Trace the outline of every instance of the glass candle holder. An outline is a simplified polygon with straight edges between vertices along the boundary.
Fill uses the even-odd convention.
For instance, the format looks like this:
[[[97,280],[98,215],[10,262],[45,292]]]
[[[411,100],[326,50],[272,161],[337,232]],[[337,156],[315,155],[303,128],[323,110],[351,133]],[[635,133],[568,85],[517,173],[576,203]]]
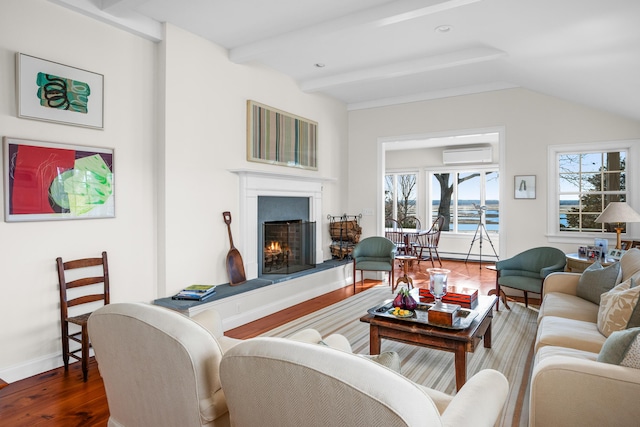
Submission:
[[[430,292],[433,296],[435,300],[436,305],[442,305],[442,297],[446,296],[447,290],[447,281],[450,270],[441,268],[429,268],[426,270],[429,274],[430,282]]]

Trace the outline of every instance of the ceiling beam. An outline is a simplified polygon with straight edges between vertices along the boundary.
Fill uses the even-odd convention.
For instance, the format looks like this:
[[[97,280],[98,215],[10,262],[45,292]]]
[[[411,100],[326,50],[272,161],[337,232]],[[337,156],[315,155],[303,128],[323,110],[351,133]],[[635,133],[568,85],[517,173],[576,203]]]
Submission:
[[[138,0],[49,0],[50,2],[98,20],[157,43],[163,39],[162,24],[150,18],[144,16],[128,8],[140,2]],[[103,1],[106,8],[107,9],[103,9]]]
[[[276,50],[291,49],[297,46],[304,46],[311,40],[325,35],[342,31],[370,27],[379,27],[396,24],[402,22],[477,2],[483,0],[403,0],[395,1],[340,17],[336,19],[309,26],[304,28],[275,36],[255,42],[232,48],[229,53],[230,60],[237,63],[243,63],[261,58]]]
[[[147,2],[147,0],[97,0],[97,4],[100,9],[110,14],[118,16],[119,15],[126,15],[139,6]]]
[[[433,71],[476,63],[495,60],[507,56],[506,52],[497,49],[486,47],[475,47],[435,56],[419,58],[419,59],[393,63],[324,77],[306,80],[299,83],[301,90],[308,92],[315,92],[350,83],[372,81],[390,78],[394,78]]]

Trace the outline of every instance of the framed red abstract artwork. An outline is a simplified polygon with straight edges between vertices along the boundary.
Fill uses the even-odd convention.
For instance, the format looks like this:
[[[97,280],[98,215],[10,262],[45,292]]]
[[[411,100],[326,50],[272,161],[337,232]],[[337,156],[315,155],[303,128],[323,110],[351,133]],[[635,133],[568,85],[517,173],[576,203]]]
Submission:
[[[115,218],[114,163],[114,149],[79,146],[4,137],[5,222],[100,218]]]

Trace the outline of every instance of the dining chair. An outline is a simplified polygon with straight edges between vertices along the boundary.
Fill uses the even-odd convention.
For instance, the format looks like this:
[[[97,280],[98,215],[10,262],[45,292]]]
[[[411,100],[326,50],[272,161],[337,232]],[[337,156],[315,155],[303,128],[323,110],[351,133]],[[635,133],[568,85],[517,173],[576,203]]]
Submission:
[[[417,256],[418,252],[418,241],[417,237],[420,232],[422,232],[421,220],[416,216],[410,216],[406,218],[405,224],[413,225],[414,229],[410,232],[405,229],[405,234],[406,236],[405,240],[409,243],[408,252],[412,255]]]
[[[436,219],[429,230],[424,232],[418,233],[417,238],[417,243],[416,248],[418,260],[418,265],[422,260],[426,260],[423,256],[425,249],[429,252],[429,258],[432,264],[432,267],[435,267],[434,258],[434,252],[441,267],[442,264],[438,250],[439,241],[441,233],[445,220],[444,216],[440,215]]]
[[[79,259],[63,262],[61,257],[56,258],[59,284],[60,300],[62,354],[65,370],[68,371],[70,357],[80,361],[82,366],[83,379],[86,383],[88,376],[89,350],[91,346],[88,334],[87,323],[89,317],[100,301],[104,306],[110,303],[109,288],[109,280],[107,252],[103,252],[101,257]],[[69,333],[69,324],[75,325],[74,329],[80,328],[79,331]],[[80,344],[80,348],[70,349],[71,341]],[[68,270],[78,270],[68,274],[74,278],[68,281],[67,274]]]
[[[406,236],[400,223],[396,219],[390,218],[385,219],[385,237],[394,243],[398,254],[403,253],[407,254],[407,247]]]

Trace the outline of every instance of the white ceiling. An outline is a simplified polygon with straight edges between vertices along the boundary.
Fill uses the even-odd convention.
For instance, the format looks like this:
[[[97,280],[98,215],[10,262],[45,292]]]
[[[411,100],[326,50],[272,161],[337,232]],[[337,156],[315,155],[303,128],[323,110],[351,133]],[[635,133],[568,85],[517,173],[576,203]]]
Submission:
[[[228,50],[230,60],[236,63],[261,63],[292,77],[304,92],[320,92],[342,100],[352,109],[475,93],[506,88],[521,87],[640,120],[640,0],[632,0],[250,0],[49,0],[156,41],[161,39],[161,22],[168,22],[212,41]],[[442,25],[451,27],[448,32],[436,31]]]

